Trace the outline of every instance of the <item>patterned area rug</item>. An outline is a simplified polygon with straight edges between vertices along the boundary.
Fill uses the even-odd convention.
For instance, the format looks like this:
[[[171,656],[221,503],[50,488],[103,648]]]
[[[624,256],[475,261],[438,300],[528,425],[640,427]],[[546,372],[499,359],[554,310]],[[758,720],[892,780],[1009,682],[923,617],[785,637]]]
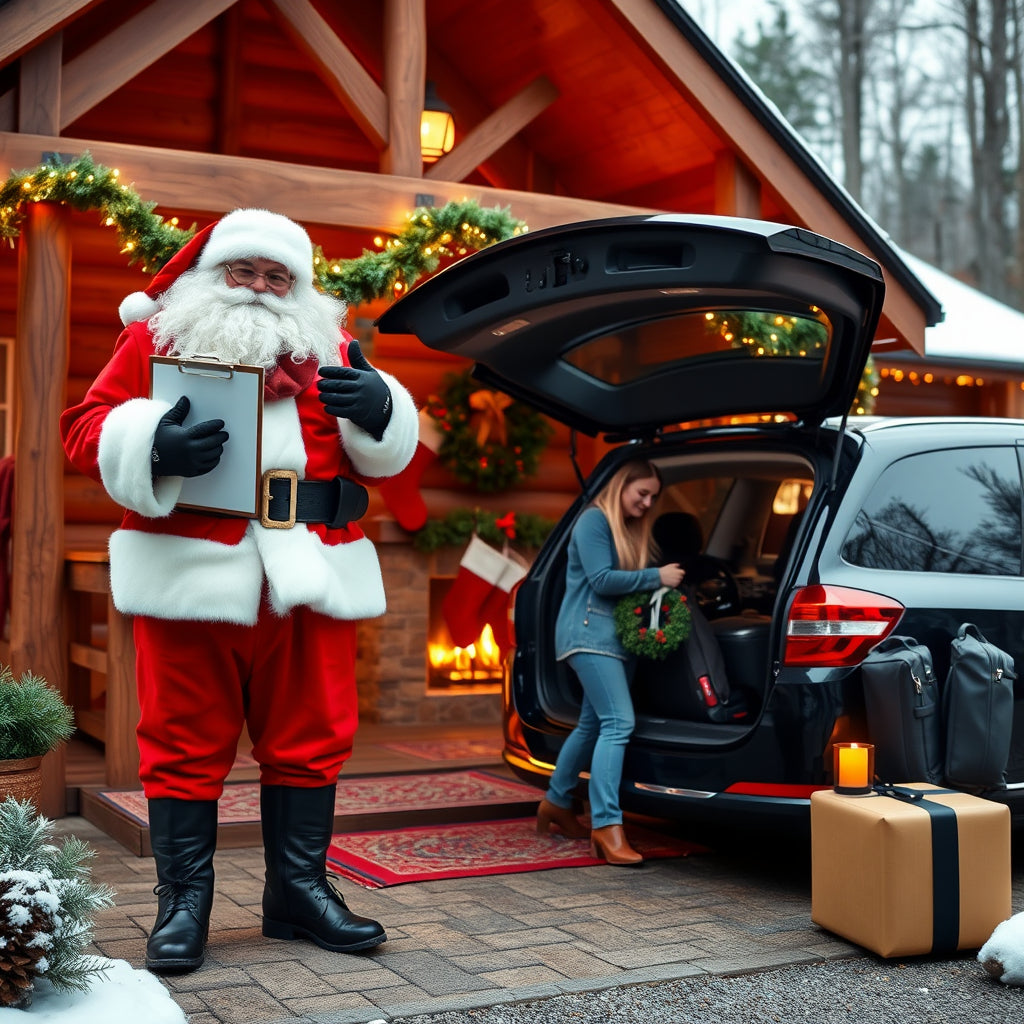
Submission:
[[[434,741],[383,743],[378,745],[382,748],[434,762],[439,762],[475,758],[499,761],[501,757],[502,748],[500,741],[471,740]]]
[[[380,888],[411,882],[536,871],[562,867],[596,866],[606,863],[590,856],[589,840],[573,840],[549,834],[538,835],[533,817],[333,835],[328,854],[328,869],[368,888]],[[647,858],[672,858],[707,852],[703,847],[636,827],[629,827],[630,842]]]
[[[536,788],[483,771],[459,771],[417,774],[356,777],[339,780],[336,801],[336,814],[352,815],[358,813],[420,811],[430,807],[451,808],[504,804],[527,801],[539,801],[541,793]],[[219,824],[236,824],[260,821],[258,783],[241,782],[226,785],[218,806]],[[148,826],[148,804],[141,790],[126,791],[106,791],[97,795],[140,824]]]

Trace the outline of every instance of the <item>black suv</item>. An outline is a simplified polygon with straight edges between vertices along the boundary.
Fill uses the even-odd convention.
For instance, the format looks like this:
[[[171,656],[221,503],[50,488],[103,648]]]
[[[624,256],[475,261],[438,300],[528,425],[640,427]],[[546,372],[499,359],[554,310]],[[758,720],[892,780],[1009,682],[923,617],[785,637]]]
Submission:
[[[880,269],[865,255],[803,229],[740,219],[657,216],[588,222],[528,234],[469,257],[416,288],[381,317],[381,331],[416,334],[427,346],[473,359],[477,378],[584,432],[615,442],[546,543],[514,597],[515,646],[505,685],[505,759],[522,778],[544,785],[579,708],[579,687],[568,667],[554,659],[553,624],[561,598],[568,536],[577,517],[623,460],[642,456],[657,463],[665,481],[655,533],[666,555],[685,564],[724,657],[731,694],[715,708],[695,707],[665,663],[641,662],[633,687],[638,723],[626,755],[621,798],[624,809],[663,817],[806,819],[810,792],[831,784],[832,743],[868,739],[859,666],[872,647],[893,633],[928,644],[942,681],[957,627],[968,621],[1021,664],[1024,660],[1024,581],[1022,577],[1022,466],[1024,423],[1012,420],[847,418],[867,359],[885,291]],[[1016,728],[1004,787],[985,793],[1024,812],[1024,726]]]

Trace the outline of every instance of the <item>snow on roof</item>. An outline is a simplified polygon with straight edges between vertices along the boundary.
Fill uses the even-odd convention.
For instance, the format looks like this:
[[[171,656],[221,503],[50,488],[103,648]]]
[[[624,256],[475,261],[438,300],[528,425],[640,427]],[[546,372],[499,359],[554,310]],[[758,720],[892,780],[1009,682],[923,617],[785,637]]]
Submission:
[[[922,282],[939,300],[945,313],[945,319],[937,325],[925,328],[925,358],[978,362],[1024,364],[1024,314],[949,275],[920,259],[904,252],[903,259]]]

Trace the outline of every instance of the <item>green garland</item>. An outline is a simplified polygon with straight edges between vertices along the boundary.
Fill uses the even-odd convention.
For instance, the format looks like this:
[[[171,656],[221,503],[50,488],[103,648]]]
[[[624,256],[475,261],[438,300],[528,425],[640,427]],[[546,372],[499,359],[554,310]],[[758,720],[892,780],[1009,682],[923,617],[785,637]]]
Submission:
[[[530,514],[510,513],[500,519],[494,512],[478,509],[457,509],[443,519],[430,519],[414,536],[413,545],[420,551],[429,553],[448,546],[465,547],[475,532],[481,539],[499,547],[510,540],[515,540],[518,546],[529,548],[539,548],[556,524],[551,520]]]
[[[689,638],[691,627],[691,615],[684,596],[678,590],[670,590],[662,596],[657,629],[650,629],[650,600],[653,592],[638,592],[627,595],[617,602],[614,612],[614,620],[619,639],[627,653],[654,660],[663,660]]]
[[[317,277],[322,289],[353,303],[394,296],[407,289],[421,276],[435,271],[443,258],[455,259],[471,250],[479,250],[527,231],[525,223],[511,218],[507,211],[496,208],[483,210],[476,202],[465,200],[461,202],[451,202],[440,208],[418,208],[409,215],[406,228],[392,239],[376,241],[383,250],[376,252],[365,250],[361,257],[342,261],[328,261],[318,247],[314,260]]]
[[[179,229],[176,217],[167,222],[154,213],[155,202],[143,202],[133,189],[119,180],[119,171],[95,164],[87,153],[70,162],[47,161],[34,169],[13,173],[0,188],[0,239],[5,239],[13,247],[27,203],[44,201],[59,202],[80,211],[100,210],[106,226],[115,228],[130,266],[140,260],[146,272],[155,272],[175,254],[197,232],[194,224],[187,230]]]
[[[551,425],[538,413],[522,403],[511,401],[503,411],[505,438],[492,430],[482,444],[478,441],[478,411],[471,406],[471,396],[478,391],[496,395],[474,381],[468,371],[445,375],[442,393],[429,396],[426,405],[427,414],[437,423],[442,435],[438,459],[458,480],[472,485],[481,492],[498,492],[512,488],[524,477],[536,473],[540,457],[553,432]]]
[[[753,354],[764,357],[797,355],[814,350],[823,350],[828,344],[828,330],[823,322],[805,317],[797,317],[754,311],[717,312],[707,322],[708,330],[730,340],[733,347],[739,349],[745,348]],[[854,415],[869,415],[873,412],[878,393],[879,376],[870,355],[862,374],[851,410]]]
[[[434,272],[443,258],[454,258],[525,232],[527,225],[500,208],[486,210],[468,200],[450,203],[439,209],[417,207],[400,233],[386,240],[380,239],[381,252],[364,251],[360,257],[344,260],[329,260],[319,247],[315,250],[314,270],[321,289],[353,304],[389,297],[409,288],[421,275]],[[119,172],[93,162],[88,152],[69,162],[47,161],[36,168],[14,173],[0,187],[0,238],[13,246],[27,202],[49,201],[63,203],[81,211],[100,210],[105,225],[115,228],[130,265],[140,261],[145,272],[154,273],[196,234],[196,224],[182,230],[175,217],[166,222],[153,212],[156,202],[143,202],[132,187],[121,182]]]

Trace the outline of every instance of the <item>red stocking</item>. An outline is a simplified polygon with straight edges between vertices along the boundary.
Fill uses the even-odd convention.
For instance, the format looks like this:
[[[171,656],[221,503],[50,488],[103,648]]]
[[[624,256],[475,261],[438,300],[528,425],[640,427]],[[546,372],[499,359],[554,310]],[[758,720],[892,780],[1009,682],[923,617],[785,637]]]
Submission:
[[[454,644],[460,647],[467,647],[477,639],[487,621],[483,612],[485,603],[505,571],[508,563],[504,556],[474,535],[461,560],[458,573],[442,603],[442,611]]]
[[[509,602],[512,589],[527,573],[529,567],[515,560],[518,556],[513,555],[506,559],[506,568],[486,600],[483,609],[483,620],[490,624],[498,647],[503,656],[509,646],[511,640],[508,621]]]
[[[419,485],[425,469],[436,460],[442,436],[436,422],[422,409],[419,415],[419,438],[416,450],[410,463],[401,473],[381,484],[379,490],[387,507],[401,526],[407,531],[414,532],[423,527],[427,519],[427,509],[419,490]]]

